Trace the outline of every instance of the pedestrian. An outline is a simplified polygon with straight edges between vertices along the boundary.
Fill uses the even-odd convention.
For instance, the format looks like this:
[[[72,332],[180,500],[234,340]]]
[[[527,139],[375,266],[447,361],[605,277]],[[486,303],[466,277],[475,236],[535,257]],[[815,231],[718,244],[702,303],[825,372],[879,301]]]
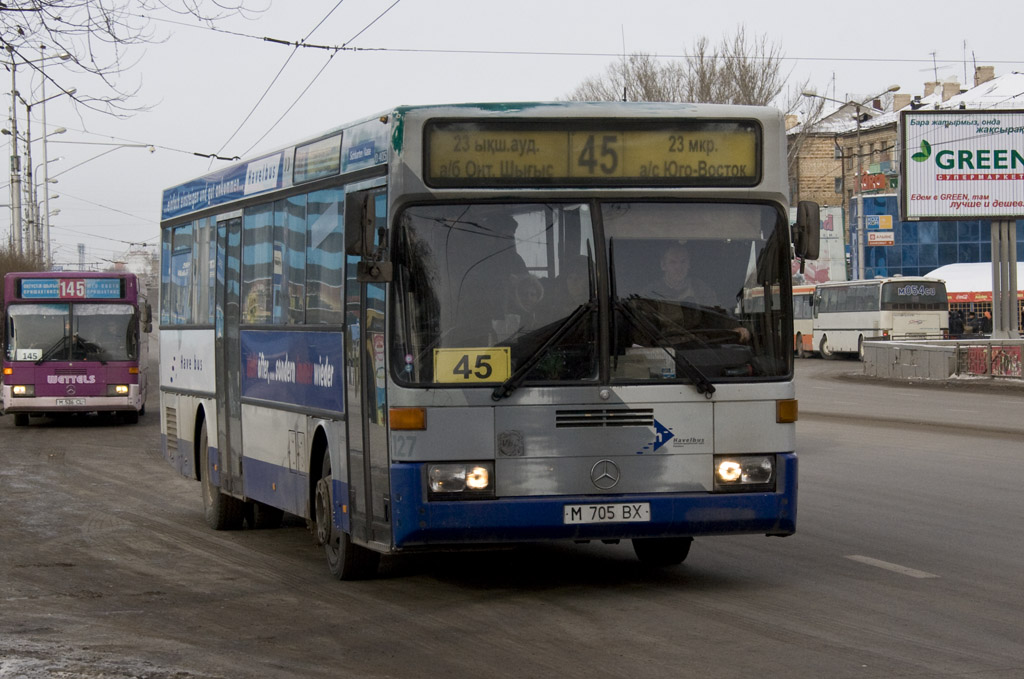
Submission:
[[[991,311],[986,310],[983,315],[981,322],[981,332],[985,334],[992,334],[992,318]]]
[[[964,333],[964,325],[963,310],[955,310],[950,314],[949,325],[949,332],[951,337],[958,337]]]

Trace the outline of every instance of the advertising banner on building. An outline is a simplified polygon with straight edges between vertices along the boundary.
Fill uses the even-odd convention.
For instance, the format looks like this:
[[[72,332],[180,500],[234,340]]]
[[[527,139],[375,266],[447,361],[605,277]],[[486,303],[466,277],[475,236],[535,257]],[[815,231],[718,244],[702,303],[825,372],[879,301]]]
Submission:
[[[901,212],[903,220],[947,220],[1008,219],[1024,216],[1024,110],[979,110],[901,111],[902,156],[900,164]]]

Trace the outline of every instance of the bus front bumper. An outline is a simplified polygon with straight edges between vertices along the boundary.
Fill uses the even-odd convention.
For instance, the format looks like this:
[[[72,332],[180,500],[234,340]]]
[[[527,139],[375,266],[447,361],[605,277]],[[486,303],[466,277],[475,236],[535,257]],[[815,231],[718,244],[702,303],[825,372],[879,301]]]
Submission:
[[[778,492],[730,493],[686,493],[504,498],[491,500],[427,501],[421,464],[392,465],[393,530],[396,548],[427,546],[487,544],[552,540],[595,540],[748,534],[784,536],[795,533],[797,505],[797,459],[795,454],[779,454]],[[650,519],[642,522],[568,523],[565,518],[567,505],[637,504],[650,503]]]
[[[143,405],[139,385],[131,383],[127,396],[86,396],[70,395],[66,396],[24,397],[13,397],[11,385],[3,385],[2,390],[2,412],[7,413],[36,413],[79,412],[140,411]]]

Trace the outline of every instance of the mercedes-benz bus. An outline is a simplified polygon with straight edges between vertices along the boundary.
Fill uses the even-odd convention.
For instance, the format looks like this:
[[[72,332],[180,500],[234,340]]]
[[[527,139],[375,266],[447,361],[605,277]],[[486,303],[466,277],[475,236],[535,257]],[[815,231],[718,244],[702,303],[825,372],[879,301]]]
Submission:
[[[30,417],[93,412],[117,415],[125,422],[137,424],[139,415],[144,413],[147,393],[148,333],[151,327],[151,310],[135,274],[102,272],[28,272],[6,274],[4,282],[4,337],[2,407],[5,414],[13,414],[16,426],[29,425]]]
[[[779,112],[768,108],[646,103],[518,103],[397,107],[174,186],[162,194],[161,420],[164,455],[184,476],[200,480],[206,522],[215,529],[276,525],[285,512],[307,519],[336,578],[372,577],[381,555],[544,541],[629,541],[641,561],[662,566],[683,562],[695,537],[741,534],[788,536],[797,529],[796,399],[793,381],[791,255],[784,122]],[[664,255],[682,249],[689,255],[690,293],[684,303],[658,287],[670,266]],[[816,258],[818,206],[801,203],[795,241],[798,256]]]

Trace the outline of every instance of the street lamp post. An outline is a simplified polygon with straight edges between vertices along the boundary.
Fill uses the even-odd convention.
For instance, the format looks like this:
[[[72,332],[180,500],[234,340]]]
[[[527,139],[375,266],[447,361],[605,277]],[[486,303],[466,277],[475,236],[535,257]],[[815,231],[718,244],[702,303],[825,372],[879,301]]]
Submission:
[[[861,134],[862,110],[867,102],[900,89],[900,85],[892,85],[883,92],[859,102],[851,100],[843,101],[824,96],[810,91],[801,92],[803,96],[819,98],[845,106],[853,106],[855,110],[857,156],[856,195],[858,216],[857,231],[857,279],[863,279],[865,272],[865,243],[866,233],[863,196],[863,154],[861,150]]]
[[[18,96],[16,82],[16,62],[14,58],[14,47],[8,43],[5,48],[11,57],[11,142],[12,147],[10,167],[11,175],[11,226],[14,243],[14,249],[18,254],[22,253],[21,193],[20,179],[21,171],[18,147],[16,100]]]
[[[21,99],[28,109],[30,106],[18,92],[16,80],[16,68],[18,64],[15,46],[6,43],[5,48],[10,57],[9,65],[11,73],[11,129],[4,132],[10,135],[12,148],[10,168],[11,172],[11,224],[14,248],[20,255],[25,253],[25,243],[23,238],[21,160],[18,147],[19,139],[17,127],[17,100]],[[39,64],[41,73],[43,62],[52,59],[69,60],[70,54],[64,53],[47,56],[42,56],[46,45],[40,45],[40,59],[22,59],[22,64]],[[76,89],[72,88],[44,99],[36,104],[63,94],[74,94]],[[31,140],[29,135],[31,123],[29,118],[26,139]],[[44,127],[45,133],[45,107],[43,107]],[[30,148],[26,151],[30,153]]]

